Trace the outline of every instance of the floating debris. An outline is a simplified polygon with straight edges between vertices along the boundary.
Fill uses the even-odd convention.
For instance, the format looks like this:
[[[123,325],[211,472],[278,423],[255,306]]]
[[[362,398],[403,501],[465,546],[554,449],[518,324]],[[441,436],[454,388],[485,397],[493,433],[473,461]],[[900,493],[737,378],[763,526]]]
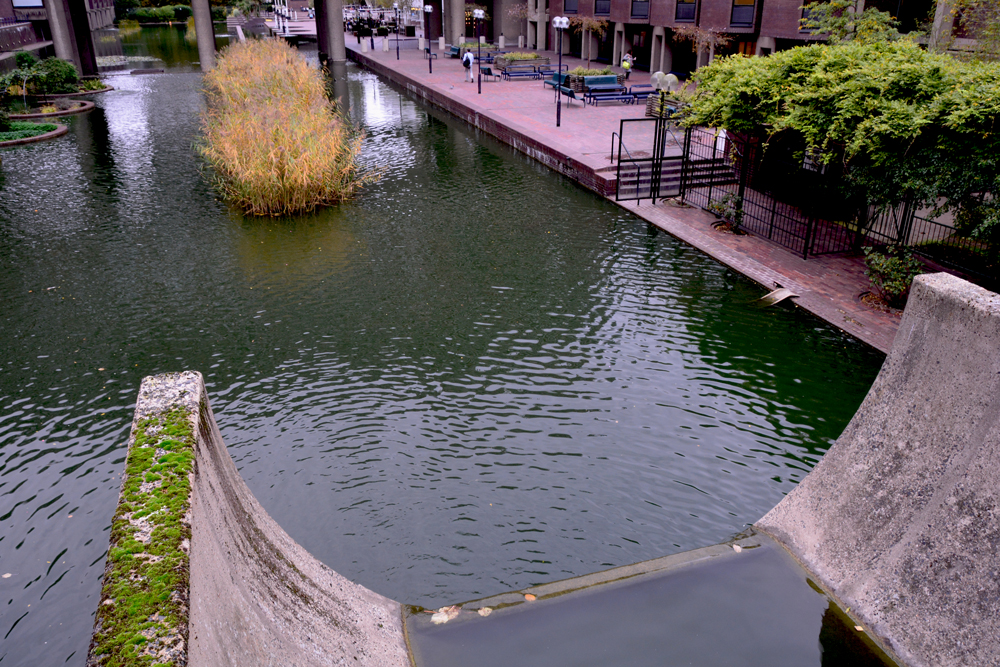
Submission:
[[[737,553],[739,553],[743,550],[741,546],[737,544],[733,544],[732,546],[733,550]]]
[[[529,602],[532,601],[536,600],[536,596],[534,595],[529,593],[524,595],[524,599]]]
[[[479,615],[483,617],[485,617],[489,616],[492,612],[492,608],[488,607],[482,607],[477,610]]]
[[[432,614],[431,621],[436,624],[443,624],[458,616],[461,608],[457,605],[441,607],[437,613]]]

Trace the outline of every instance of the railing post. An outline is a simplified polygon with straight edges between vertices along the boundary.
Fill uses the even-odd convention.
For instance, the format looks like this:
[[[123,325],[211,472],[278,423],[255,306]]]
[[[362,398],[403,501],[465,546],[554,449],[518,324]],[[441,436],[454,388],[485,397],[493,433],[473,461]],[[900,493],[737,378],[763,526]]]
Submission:
[[[803,248],[803,259],[807,261],[812,241],[815,220],[815,216],[810,215],[808,221],[806,235]]]

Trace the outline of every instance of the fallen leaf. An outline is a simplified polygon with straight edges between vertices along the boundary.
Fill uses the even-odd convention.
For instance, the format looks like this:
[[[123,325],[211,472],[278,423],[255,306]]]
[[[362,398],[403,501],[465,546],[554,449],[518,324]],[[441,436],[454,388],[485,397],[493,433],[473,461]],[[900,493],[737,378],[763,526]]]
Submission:
[[[856,631],[863,632],[864,630],[862,626],[858,625],[856,625],[855,628]]]
[[[483,607],[478,609],[478,614],[483,617],[485,617],[489,616],[492,612],[492,608],[488,607]]]
[[[9,578],[13,575],[10,573],[6,573],[2,575],[2,578],[7,579],[5,578]]]
[[[73,518],[73,515],[71,514],[67,516],[69,517],[67,518]]]
[[[536,596],[532,594],[528,593],[530,594],[525,594],[524,597],[526,601],[532,601],[536,600]]]
[[[735,544],[731,546],[736,553],[740,553],[742,551],[742,547],[737,544]]]

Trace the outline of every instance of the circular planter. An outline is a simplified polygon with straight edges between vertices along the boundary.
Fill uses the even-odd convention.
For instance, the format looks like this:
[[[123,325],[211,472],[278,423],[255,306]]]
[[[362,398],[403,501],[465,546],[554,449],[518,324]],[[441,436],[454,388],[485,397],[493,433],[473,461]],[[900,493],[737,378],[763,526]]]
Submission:
[[[48,113],[18,114],[10,114],[11,120],[27,120],[51,118],[71,115],[85,112],[93,109],[95,105],[93,102],[83,100],[75,103],[78,105],[69,109]]]
[[[56,129],[50,132],[35,136],[21,139],[17,139],[9,141],[0,141],[0,148],[10,147],[37,142],[59,137],[68,132],[68,127],[64,125],[57,125]]]
[[[114,90],[114,86],[106,86],[105,88],[92,91],[82,91],[74,93],[58,94],[49,95],[50,98],[69,98],[78,97],[101,93],[108,92]]]

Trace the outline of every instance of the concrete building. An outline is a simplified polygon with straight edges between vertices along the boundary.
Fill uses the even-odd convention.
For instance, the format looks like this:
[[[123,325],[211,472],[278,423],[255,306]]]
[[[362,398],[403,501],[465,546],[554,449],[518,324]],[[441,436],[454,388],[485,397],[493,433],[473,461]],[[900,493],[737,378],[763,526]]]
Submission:
[[[95,43],[95,33],[112,25],[115,15],[114,0],[0,0],[0,70],[13,68],[14,52],[21,50],[31,51],[40,57],[55,56],[74,62],[83,75],[97,74]]]

